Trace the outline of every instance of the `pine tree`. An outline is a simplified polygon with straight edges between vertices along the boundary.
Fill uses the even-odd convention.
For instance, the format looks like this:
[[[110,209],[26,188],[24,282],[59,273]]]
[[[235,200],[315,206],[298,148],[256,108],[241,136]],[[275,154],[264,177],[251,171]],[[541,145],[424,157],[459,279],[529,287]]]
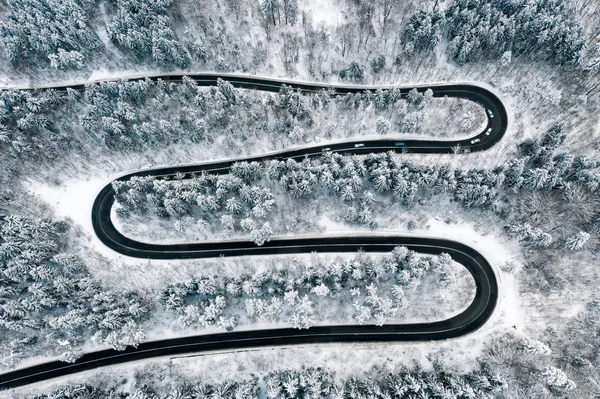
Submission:
[[[294,312],[292,316],[290,321],[292,325],[296,328],[301,329],[307,329],[314,324],[315,320],[313,304],[306,295],[297,302],[294,308]]]
[[[551,366],[547,366],[541,374],[545,382],[550,389],[551,390],[558,393],[563,393],[567,391],[570,391],[576,388],[576,386],[574,382],[568,378],[568,376],[561,370]]]
[[[523,158],[515,160],[510,160],[507,167],[504,172],[504,179],[503,183],[505,187],[519,189],[523,183],[524,179],[522,178],[525,162]]]
[[[290,25],[295,26],[298,16],[298,9],[297,0],[284,0],[284,4],[283,6],[285,21],[286,25]]]
[[[261,9],[265,17],[270,17],[273,25],[277,25],[277,22],[275,18],[275,11],[279,12],[279,7],[278,0],[263,0],[261,5]]]
[[[305,133],[304,129],[302,129],[299,125],[295,125],[291,132],[288,135],[291,140],[296,141],[300,141],[304,139]]]
[[[273,232],[269,222],[266,222],[259,227],[253,228],[250,232],[252,239],[256,245],[261,246],[266,242],[269,241],[271,236]]]
[[[376,121],[376,130],[378,134],[383,135],[389,134],[390,130],[391,130],[391,126],[390,122],[382,117],[379,117]]]
[[[577,251],[581,250],[589,239],[591,234],[581,231],[576,234],[567,238],[565,242],[565,247],[572,251]]]

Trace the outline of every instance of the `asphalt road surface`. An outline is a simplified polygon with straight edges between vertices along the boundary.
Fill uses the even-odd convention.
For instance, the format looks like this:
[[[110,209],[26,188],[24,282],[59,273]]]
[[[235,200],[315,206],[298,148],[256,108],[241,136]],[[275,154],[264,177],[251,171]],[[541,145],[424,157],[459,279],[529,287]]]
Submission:
[[[120,234],[111,221],[110,214],[114,201],[114,192],[110,183],[100,191],[93,205],[92,220],[94,229],[99,239],[111,249],[128,256],[149,259],[183,259],[228,256],[263,255],[321,252],[388,252],[398,245],[420,253],[431,254],[447,253],[470,272],[476,283],[475,299],[465,311],[449,319],[437,322],[378,326],[368,325],[350,325],[318,326],[303,330],[289,328],[209,334],[144,343],[135,348],[130,347],[124,351],[106,350],[88,353],[72,364],[56,361],[16,370],[0,375],[0,388],[7,389],[96,368],[150,358],[213,351],[236,350],[260,347],[325,343],[421,341],[440,340],[462,336],[480,328],[492,314],[498,298],[498,285],[493,269],[485,258],[474,249],[455,241],[440,239],[382,235],[291,238],[272,240],[259,247],[249,241],[234,241],[174,244],[163,245],[138,242]],[[155,176],[159,178],[172,178],[178,173],[187,178],[199,172],[226,174],[233,163],[239,161],[260,161],[291,158],[296,159],[319,156],[324,150],[346,154],[361,154],[392,151],[416,153],[454,153],[458,146],[475,151],[489,148],[502,138],[508,124],[506,109],[498,98],[489,91],[473,85],[418,86],[419,92],[432,88],[435,97],[445,96],[465,98],[477,102],[494,115],[488,118],[488,125],[482,133],[466,140],[449,141],[421,140],[405,140],[400,147],[397,140],[379,140],[346,142],[278,152],[262,156],[205,164],[152,169],[135,172],[118,178],[123,181],[133,176]],[[239,88],[278,92],[282,81],[248,77],[213,75],[187,75],[202,85],[214,85],[220,76]],[[333,88],[340,94],[365,91],[365,87],[334,86],[286,82],[288,86],[307,92]],[[179,81],[183,77],[170,75],[165,80]],[[84,85],[73,85],[72,89],[81,90]],[[402,88],[403,95],[408,93],[410,88]],[[477,144],[470,144],[476,138],[481,139]],[[66,91],[67,86],[53,88]],[[484,134],[491,128],[490,135]]]

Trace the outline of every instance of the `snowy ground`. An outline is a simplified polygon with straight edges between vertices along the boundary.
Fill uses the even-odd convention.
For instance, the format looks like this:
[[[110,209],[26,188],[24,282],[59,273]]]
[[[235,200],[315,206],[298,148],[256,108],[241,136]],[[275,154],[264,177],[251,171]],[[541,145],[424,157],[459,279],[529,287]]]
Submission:
[[[93,249],[105,256],[118,262],[138,264],[140,262],[119,255],[107,248],[96,239],[91,224],[91,210],[93,202],[98,192],[117,177],[139,169],[174,165],[172,160],[177,159],[183,164],[195,164],[203,162],[212,162],[228,159],[235,155],[230,151],[208,152],[203,147],[173,146],[163,151],[157,151],[152,154],[144,153],[122,156],[110,159],[104,155],[92,156],[90,164],[83,168],[79,160],[65,165],[58,165],[54,168],[47,168],[39,171],[39,175],[29,177],[23,180],[23,189],[48,204],[57,216],[71,219],[77,228],[82,229],[82,235]],[[479,153],[456,156],[435,156],[441,162],[447,162],[458,167],[480,166],[483,161],[491,167],[501,164],[508,154],[500,144],[496,150],[492,149],[491,161]],[[413,159],[418,162],[429,162],[430,156],[409,155],[407,159]],[[253,154],[262,153],[253,150]],[[181,236],[175,238],[181,241]]]
[[[538,292],[524,292],[519,295],[517,278],[498,271],[502,296],[492,319],[480,330],[469,336],[440,343],[400,344],[320,345],[207,355],[193,358],[161,359],[154,362],[140,362],[106,370],[90,372],[8,392],[47,392],[50,385],[72,381],[95,381],[104,385],[109,381],[132,380],[133,371],[154,373],[167,383],[173,371],[210,380],[222,380],[233,375],[240,378],[282,367],[324,366],[337,372],[339,377],[363,372],[373,364],[383,364],[391,370],[402,365],[409,365],[414,358],[426,368],[431,367],[431,355],[440,357],[453,368],[468,369],[474,366],[474,361],[487,337],[495,332],[510,331],[520,334],[525,327],[536,332],[547,330],[549,319],[555,324],[567,320],[582,309],[582,301],[590,297],[595,285],[571,287],[563,293],[545,295]],[[180,151],[163,158],[154,154],[121,163],[121,169],[104,167],[102,159],[90,161],[98,163],[96,177],[61,175],[57,187],[45,181],[29,182],[27,188],[49,204],[59,216],[71,218],[80,231],[85,245],[112,260],[108,269],[91,266],[91,271],[104,285],[116,287],[154,287],[201,271],[209,273],[220,267],[234,269],[236,260],[204,262],[182,262],[174,264],[158,261],[142,262],[115,254],[98,242],[93,233],[89,215],[91,204],[97,192],[122,170],[136,169],[151,163],[196,162],[216,157],[224,158],[239,153],[260,153],[267,149],[253,143],[242,149],[227,148],[211,151],[204,148],[189,152]],[[504,163],[517,140],[524,138],[523,133],[534,137],[544,130],[544,123],[555,122],[554,105],[545,105],[534,97],[514,95],[515,87],[522,86],[522,91],[546,93],[553,83],[549,77],[543,82],[531,80],[531,89],[522,83],[530,83],[531,72],[544,77],[544,71],[517,68],[512,74],[497,66],[484,64],[461,69],[444,62],[444,57],[438,57],[438,65],[423,73],[422,80],[480,79],[493,80],[510,92],[502,97],[518,112],[512,118],[513,126],[501,144],[485,153],[456,157],[434,157],[436,161],[444,160],[461,165],[498,165]],[[480,251],[496,266],[510,260],[522,261],[520,250],[516,242],[504,242],[498,229],[452,209],[442,209],[420,217],[417,230],[406,232],[405,219],[389,224],[386,231],[396,234],[435,235],[462,241]],[[344,19],[331,0],[316,2],[300,0],[300,8],[313,14],[315,23],[331,27],[338,26]],[[594,271],[594,263],[578,254],[561,261],[560,267],[567,272],[561,277],[566,280],[585,281],[580,275]],[[326,234],[347,234],[348,227],[323,218],[318,223]],[[123,76],[123,71],[96,70],[88,79],[114,78]],[[374,77],[385,81],[401,81],[415,72],[409,67],[395,75]],[[548,110],[544,119],[527,112],[523,104],[539,104]],[[575,129],[569,137],[582,149],[593,149]],[[282,77],[286,73],[272,60],[275,65],[269,72]],[[590,131],[595,133],[586,137],[593,142],[600,131],[598,123]],[[2,76],[0,85],[9,85],[14,77]],[[248,39],[256,42],[261,36],[248,32]],[[196,3],[199,12],[204,12],[202,5]],[[196,16],[190,15],[190,23],[194,24]],[[271,58],[278,57],[278,53],[270,53]],[[232,17],[228,24],[236,24]],[[510,76],[523,76],[516,80]],[[530,288],[526,285],[522,289],[526,291]]]
[[[345,20],[341,9],[335,0],[322,0],[317,2],[309,0],[301,0],[298,5],[301,12],[303,11],[312,16],[314,25],[322,25],[328,28],[338,26]]]
[[[97,195],[103,187],[121,174],[114,174],[107,178],[89,176],[86,178],[78,178],[52,184],[35,180],[31,180],[25,183],[26,190],[48,204],[54,212],[57,217],[67,219],[73,222],[75,227],[83,232],[83,236],[80,236],[91,250],[100,254],[116,260],[123,258],[102,244],[97,238],[93,230],[91,218],[91,212],[93,203]]]
[[[461,242],[475,249],[483,255],[490,263],[494,267],[499,283],[500,298],[494,314],[490,320],[478,333],[516,326],[518,331],[524,329],[524,317],[519,299],[518,285],[515,277],[502,271],[499,266],[511,261],[519,264],[523,260],[520,247],[513,241],[501,242],[499,236],[491,232],[487,232],[479,226],[470,222],[448,223],[436,217],[428,217],[418,229],[410,231],[402,230],[399,226],[397,230],[379,230],[383,234],[399,234],[407,236],[442,238]],[[347,230],[344,226],[324,218],[321,222],[326,228],[326,234],[339,234]]]
[[[222,259],[206,261],[181,261],[177,262],[159,261],[141,261],[118,256],[113,258],[108,268],[94,269],[92,262],[91,272],[104,285],[113,288],[161,289],[165,283],[179,281],[194,275],[211,275],[217,273],[221,275],[227,271],[230,275],[239,272],[241,262],[247,259]],[[500,243],[495,235],[482,235],[481,228],[469,223],[449,224],[444,221],[429,218],[418,230],[409,232],[402,228],[381,231],[382,234],[396,234],[447,238],[463,242],[481,252],[496,267],[506,261],[519,259],[519,248],[512,243]],[[88,213],[95,194],[90,196],[89,192],[98,192],[109,179],[90,179],[72,182],[59,188],[36,186],[37,192],[46,198],[51,197],[59,200],[51,203],[60,215],[72,216],[73,220],[83,228],[91,228]],[[522,327],[522,317],[517,298],[516,286],[513,277],[498,271],[502,295],[496,312],[488,324],[475,334],[482,336],[509,329],[515,325],[519,331]],[[326,235],[345,234],[368,234],[373,232],[352,230],[325,217],[318,221]],[[154,331],[149,332],[149,339],[161,339],[182,335],[183,331],[174,331],[160,326]],[[446,347],[446,350],[467,352],[474,347],[473,339],[466,338]],[[303,350],[294,348],[267,351],[273,353]],[[266,262],[261,262],[260,256],[253,259],[255,265],[265,267]],[[370,344],[360,348],[374,348]],[[102,251],[110,254],[111,250],[106,249]],[[257,324],[254,328],[266,327]],[[82,205],[88,200],[88,206]]]

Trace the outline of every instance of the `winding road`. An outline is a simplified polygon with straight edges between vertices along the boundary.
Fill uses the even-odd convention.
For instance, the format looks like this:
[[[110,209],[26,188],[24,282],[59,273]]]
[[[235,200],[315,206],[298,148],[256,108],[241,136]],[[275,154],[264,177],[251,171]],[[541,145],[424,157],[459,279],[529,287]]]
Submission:
[[[306,330],[284,329],[254,330],[202,335],[143,343],[136,348],[129,347],[124,351],[106,350],[88,353],[71,364],[56,361],[16,370],[0,375],[0,389],[7,389],[100,367],[156,357],[222,350],[240,349],[271,346],[352,342],[420,341],[439,340],[457,337],[473,332],[485,324],[493,312],[498,298],[498,283],[493,269],[487,260],[473,248],[458,242],[443,239],[381,235],[344,236],[274,239],[259,247],[249,241],[206,242],[162,245],[139,242],[124,236],[113,225],[110,216],[114,200],[114,192],[110,183],[100,191],[93,205],[92,222],[98,238],[111,249],[128,256],[149,259],[170,259],[205,258],[225,256],[263,255],[320,252],[388,252],[397,246],[405,246],[409,249],[426,254],[447,253],[470,272],[476,284],[476,294],[473,301],[465,311],[447,320],[427,323],[376,326],[370,325],[341,325],[312,327]],[[418,86],[419,91],[431,89],[435,97],[446,96],[464,98],[478,103],[493,114],[483,132],[466,140],[404,140],[402,146],[397,146],[398,140],[378,140],[345,142],[277,152],[262,156],[204,164],[142,170],[122,176],[117,180],[125,180],[135,176],[155,176],[159,178],[171,178],[177,173],[183,173],[186,179],[199,172],[226,174],[233,163],[240,161],[263,161],[271,159],[300,159],[318,156],[324,151],[352,154],[398,151],[413,153],[454,153],[458,146],[475,151],[488,149],[501,139],[508,126],[507,112],[499,98],[489,91],[476,85],[442,85]],[[218,78],[223,78],[238,88],[278,92],[282,83],[305,92],[311,92],[334,88],[336,93],[343,94],[379,88],[388,89],[393,87],[338,86],[289,82],[250,77],[215,75],[186,75],[197,81],[199,85],[215,85]],[[162,76],[164,80],[180,81],[183,75]],[[406,96],[412,87],[401,87],[402,94]],[[72,89],[83,90],[84,85],[72,85]],[[54,89],[66,90],[67,86],[55,86]],[[477,137],[479,142],[470,144]]]

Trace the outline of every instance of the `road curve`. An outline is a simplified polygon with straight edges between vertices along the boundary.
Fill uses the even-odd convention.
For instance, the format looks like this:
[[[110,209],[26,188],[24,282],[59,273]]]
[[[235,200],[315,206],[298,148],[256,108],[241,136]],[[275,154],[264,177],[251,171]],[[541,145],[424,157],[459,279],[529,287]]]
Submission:
[[[110,216],[114,200],[114,192],[110,184],[101,190],[92,206],[92,223],[98,238],[107,246],[120,253],[138,258],[169,259],[202,258],[225,256],[263,255],[320,252],[388,252],[397,246],[405,246],[409,249],[426,254],[448,253],[455,261],[461,263],[473,276],[476,286],[476,297],[465,311],[449,319],[437,322],[380,326],[366,325],[344,325],[312,327],[304,331],[290,328],[246,331],[202,335],[144,343],[135,348],[128,348],[124,351],[106,350],[86,354],[71,364],[56,361],[16,370],[0,375],[0,389],[12,388],[96,368],[149,358],[219,350],[241,349],[270,346],[347,342],[426,341],[458,337],[477,330],[489,319],[496,305],[498,294],[498,285],[494,271],[487,260],[477,250],[458,242],[442,239],[382,235],[275,239],[259,247],[249,241],[233,241],[205,243],[188,243],[163,245],[138,242],[122,235],[113,225]],[[466,85],[439,85],[430,87],[436,97],[445,95],[471,99],[494,112],[495,118],[488,118],[488,127],[493,128],[490,136],[480,133],[481,142],[470,146],[471,139],[455,141],[435,141],[405,140],[405,151],[427,153],[452,153],[457,145],[478,150],[487,149],[500,139],[506,130],[508,121],[505,108],[496,96],[481,87]],[[199,172],[226,174],[235,161],[264,161],[270,159],[298,159],[320,155],[324,149],[346,154],[357,154],[400,150],[392,140],[374,140],[341,143],[279,152],[263,156],[205,164],[143,170],[123,176],[117,180],[126,180],[133,176],[153,176],[171,179],[176,173],[183,173],[186,179]],[[247,77],[236,80],[220,75],[190,75],[201,85],[215,85],[217,77],[223,77],[236,87],[277,92],[281,84],[264,79]],[[286,82],[290,86],[305,91],[329,89],[327,85],[294,84]],[[358,92],[366,89],[335,85],[336,93]],[[170,75],[169,80],[179,80],[183,77]],[[422,85],[418,90],[430,88]],[[401,88],[407,93],[411,88]],[[358,143],[366,145],[355,147]]]
[[[125,351],[105,350],[86,354],[71,364],[56,361],[9,372],[0,376],[0,388],[8,389],[96,368],[156,357],[222,350],[233,350],[272,346],[330,343],[385,342],[442,340],[461,336],[477,330],[489,319],[496,305],[498,294],[498,285],[493,269],[485,258],[474,249],[461,243],[450,240],[394,236],[376,236],[356,237],[350,236],[279,240],[268,242],[262,247],[256,247],[252,242],[218,243],[221,248],[229,247],[228,250],[205,247],[202,252],[193,252],[198,257],[211,257],[220,254],[234,256],[244,254],[281,254],[317,251],[322,252],[343,252],[361,249],[366,252],[387,252],[400,245],[421,253],[430,254],[448,253],[454,260],[462,264],[473,276],[476,286],[476,294],[473,301],[465,311],[449,319],[437,322],[378,326],[370,325],[349,325],[319,326],[301,330],[291,328],[243,331],[202,335],[144,343],[135,348],[129,347]],[[197,243],[188,249],[199,251]]]
[[[398,89],[403,97],[415,88],[421,93],[431,88],[434,97],[449,97],[465,99],[480,104],[486,111],[487,125],[481,132],[469,138],[456,140],[419,140],[415,139],[401,140],[406,145],[399,147],[394,144],[400,140],[385,139],[364,141],[358,140],[335,144],[320,145],[311,147],[311,152],[318,152],[330,147],[332,152],[342,151],[346,153],[361,154],[377,151],[399,151],[414,153],[454,153],[460,148],[473,152],[487,150],[500,141],[506,132],[509,123],[507,109],[499,97],[485,87],[472,83],[441,83],[406,85],[356,85],[303,82],[237,74],[193,73],[187,74],[142,75],[89,82],[77,82],[65,85],[51,85],[32,87],[15,87],[11,89],[32,90],[52,89],[62,91],[69,89],[81,91],[91,84],[123,80],[130,81],[138,81],[148,79],[155,81],[160,79],[169,82],[181,82],[184,77],[192,78],[199,86],[214,86],[220,78],[230,83],[236,88],[270,92],[279,92],[283,84],[305,93],[314,93],[326,90],[338,95],[353,93],[363,93],[367,91]],[[302,153],[306,149],[290,151],[281,151],[282,157]],[[354,144],[364,143],[365,147],[355,148]],[[493,118],[488,115],[487,110],[492,110]],[[470,142],[475,139],[481,140],[474,144]],[[491,128],[489,135],[484,134]]]

